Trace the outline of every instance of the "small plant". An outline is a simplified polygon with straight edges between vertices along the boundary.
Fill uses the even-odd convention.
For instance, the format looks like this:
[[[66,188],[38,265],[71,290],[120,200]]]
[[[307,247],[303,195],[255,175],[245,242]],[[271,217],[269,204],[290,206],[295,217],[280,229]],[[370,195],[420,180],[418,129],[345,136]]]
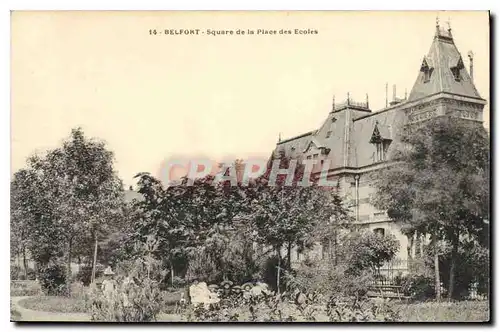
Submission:
[[[402,278],[401,287],[402,285],[402,291],[405,295],[410,296],[415,300],[420,301],[430,299],[435,297],[434,278],[421,275],[411,275]]]
[[[65,269],[61,266],[56,264],[52,264],[45,267],[40,268],[38,275],[39,275],[39,280],[41,287],[42,291],[47,295],[67,295],[66,282],[66,276]]]

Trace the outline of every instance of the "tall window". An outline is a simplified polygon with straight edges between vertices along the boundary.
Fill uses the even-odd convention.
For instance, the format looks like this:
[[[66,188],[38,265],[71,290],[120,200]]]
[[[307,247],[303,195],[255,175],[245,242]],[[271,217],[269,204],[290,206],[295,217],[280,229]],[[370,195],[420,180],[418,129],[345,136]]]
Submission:
[[[379,235],[384,236],[385,234],[385,229],[383,228],[375,228],[374,231],[374,233]]]
[[[387,159],[388,149],[391,141],[385,140],[382,141],[376,143],[376,162],[386,161],[385,160]]]
[[[331,135],[332,131],[328,131],[326,134],[326,138],[329,138]]]

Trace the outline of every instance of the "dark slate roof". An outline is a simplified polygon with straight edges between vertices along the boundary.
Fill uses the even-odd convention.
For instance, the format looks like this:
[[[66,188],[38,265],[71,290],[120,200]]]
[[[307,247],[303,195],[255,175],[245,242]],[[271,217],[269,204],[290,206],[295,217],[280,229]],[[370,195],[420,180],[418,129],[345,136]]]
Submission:
[[[300,156],[307,147],[314,132],[315,131],[311,131],[285,140],[278,142],[275,152],[284,151],[286,155],[292,157],[292,158]]]
[[[462,57],[454,43],[451,30],[447,31],[437,27],[436,34],[427,56],[425,56],[422,62],[421,70],[413,87],[409,96],[408,101],[412,101],[434,94],[441,92],[446,92],[476,98],[481,98],[473,83],[469,74],[464,65]],[[460,81],[455,80],[451,68],[458,67],[460,75]],[[431,72],[429,81],[424,82],[425,74],[423,69],[427,66]]]
[[[352,167],[363,167],[375,163],[376,146],[372,143],[370,143],[375,126],[378,127],[380,135],[385,139],[395,140],[395,137],[405,121],[405,114],[399,106],[386,111],[376,112],[368,117],[363,117],[354,121],[353,126],[354,133],[352,136],[351,144],[356,152],[351,154],[350,163]]]

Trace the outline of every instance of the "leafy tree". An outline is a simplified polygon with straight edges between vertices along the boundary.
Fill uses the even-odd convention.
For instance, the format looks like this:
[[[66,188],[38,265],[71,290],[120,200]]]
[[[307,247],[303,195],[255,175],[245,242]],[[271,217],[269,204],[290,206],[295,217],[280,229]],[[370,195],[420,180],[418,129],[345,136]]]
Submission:
[[[81,129],[77,128],[72,131],[69,139],[63,142],[62,146],[49,151],[45,156],[34,156],[28,159],[28,169],[16,173],[17,178],[24,177],[27,190],[23,190],[20,200],[25,202],[21,213],[26,215],[31,238],[31,250],[36,260],[45,265],[55,256],[61,255],[53,245],[63,243],[63,252],[65,257],[68,288],[71,274],[71,263],[75,252],[80,250],[79,246],[91,243],[97,243],[98,237],[106,233],[109,225],[119,221],[123,206],[123,194],[122,185],[113,168],[113,153],[105,148],[105,143],[92,139],[87,139]]]
[[[370,231],[358,232],[354,231],[349,233],[342,239],[339,254],[341,260],[347,267],[346,274],[352,276],[361,274],[364,270],[370,270],[374,271],[385,263],[393,259],[399,248],[399,243],[393,235],[381,235]]]
[[[300,249],[311,247],[316,239],[313,235],[313,231],[320,225],[328,225],[336,227],[340,224],[349,220],[348,212],[343,206],[341,200],[335,191],[322,188],[313,183],[309,186],[300,186],[299,183],[304,179],[304,165],[297,165],[292,175],[292,180],[287,184],[286,175],[278,175],[276,185],[268,185],[272,173],[271,162],[266,173],[248,189],[252,202],[252,214],[256,226],[258,237],[262,243],[273,247],[276,251],[278,261],[278,273],[277,280],[280,280],[279,271],[281,270],[282,260],[281,254],[282,248],[287,248],[286,264],[289,268],[291,264],[291,253],[294,246]],[[280,168],[288,168],[292,160],[281,153],[279,157]]]
[[[435,260],[438,261],[437,250],[439,241],[445,241],[451,245],[451,259],[449,277],[449,298],[455,295],[453,290],[458,251],[461,237],[478,238],[484,236],[485,220],[489,220],[489,140],[487,132],[480,124],[453,118],[444,117],[431,120],[419,126],[408,126],[401,136],[400,141],[396,143],[391,157],[398,163],[378,174],[375,198],[375,204],[378,208],[387,210],[390,217],[405,224],[406,233],[410,235],[416,232],[423,234],[430,234],[436,251]],[[439,264],[435,264],[436,291],[440,288],[439,273]],[[439,300],[440,295],[437,291],[436,295]]]

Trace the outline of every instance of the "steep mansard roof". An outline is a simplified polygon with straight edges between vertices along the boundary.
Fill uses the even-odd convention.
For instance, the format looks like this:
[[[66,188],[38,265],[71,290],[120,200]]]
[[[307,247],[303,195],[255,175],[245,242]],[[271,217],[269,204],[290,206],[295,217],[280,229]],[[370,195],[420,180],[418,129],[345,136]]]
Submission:
[[[423,58],[420,71],[416,81],[410,93],[408,100],[413,101],[440,92],[446,92],[476,98],[481,98],[471,79],[469,74],[465,67],[462,57],[454,43],[450,28],[447,32],[437,25],[434,39],[429,51],[428,55]],[[459,74],[458,80],[454,77]],[[456,69],[456,74],[453,73]]]
[[[358,167],[368,166],[376,162],[375,155],[376,150],[374,144],[370,142],[376,126],[378,133],[384,139],[394,140],[406,119],[402,109],[406,103],[416,102],[420,99],[443,92],[474,98],[481,98],[468,72],[465,68],[464,62],[453,40],[450,28],[446,31],[437,26],[435,35],[428,54],[422,61],[420,71],[408,98],[405,102],[395,105],[381,111],[372,113],[366,116],[366,112],[358,112],[354,110],[345,111],[329,114],[326,120],[318,130],[309,132],[300,136],[278,143],[277,149],[283,149],[289,156],[298,157],[311,145],[317,148],[328,148],[330,152],[328,157],[333,163],[334,168],[343,166]],[[346,125],[351,122],[350,130],[346,134]],[[348,111],[353,118],[345,118]]]

